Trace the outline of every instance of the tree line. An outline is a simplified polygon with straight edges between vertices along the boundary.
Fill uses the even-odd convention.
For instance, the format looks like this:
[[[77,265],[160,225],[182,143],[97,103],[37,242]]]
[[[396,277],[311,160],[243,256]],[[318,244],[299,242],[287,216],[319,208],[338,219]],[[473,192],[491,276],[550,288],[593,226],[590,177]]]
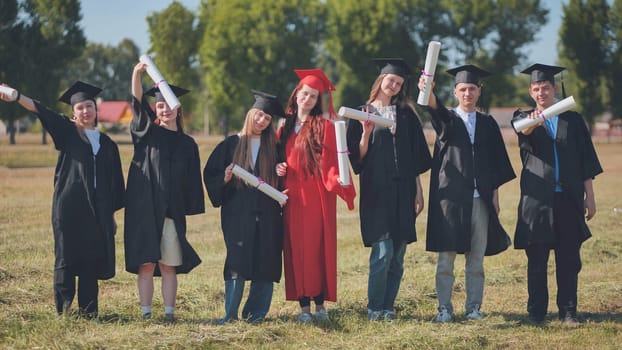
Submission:
[[[518,76],[517,72],[534,62],[527,56],[526,47],[533,42],[551,16],[561,16],[563,22],[558,34],[558,44],[559,62],[539,62],[566,66],[564,81],[568,93],[576,98],[579,110],[591,125],[598,114],[610,110],[614,116],[622,117],[622,99],[616,98],[622,81],[622,0],[570,0],[564,4],[562,13],[552,13],[538,0],[443,0],[432,2],[425,0],[202,0],[199,9],[188,9],[176,1],[160,12],[151,13],[146,19],[150,35],[149,53],[168,82],[191,89],[193,93],[181,99],[192,129],[225,135],[240,128],[246,111],[253,101],[251,89],[263,90],[278,95],[284,104],[297,80],[292,70],[296,68],[322,67],[338,88],[334,96],[335,105],[358,106],[367,99],[370,86],[378,72],[371,59],[378,57],[402,57],[410,64],[415,76],[410,83],[411,96],[415,96],[417,73],[424,65],[427,46],[432,39],[443,43],[437,71],[437,95],[448,103],[452,97],[451,77],[443,73],[446,68],[465,63],[472,63],[493,72],[493,76],[485,80],[483,107],[498,106],[518,107],[532,104],[527,92],[528,76]],[[3,0],[0,4],[0,79],[55,108],[59,94],[76,79],[84,80],[104,88],[101,97],[105,100],[129,100],[130,73],[141,52],[134,42],[127,38],[116,46],[87,42],[82,29],[81,2],[77,0]],[[3,104],[0,115],[14,132],[14,121],[23,115],[23,111],[10,104]]]

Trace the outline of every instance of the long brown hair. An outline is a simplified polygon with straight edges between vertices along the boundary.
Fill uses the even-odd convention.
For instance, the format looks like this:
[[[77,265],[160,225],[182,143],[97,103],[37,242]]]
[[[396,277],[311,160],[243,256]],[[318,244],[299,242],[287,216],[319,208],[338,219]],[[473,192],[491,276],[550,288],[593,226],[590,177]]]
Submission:
[[[323,148],[324,124],[322,116],[321,96],[318,96],[316,104],[301,127],[295,141],[294,150],[297,154],[299,163],[303,165],[303,176],[320,176],[320,165],[321,155]],[[279,142],[281,153],[285,157],[285,147],[288,139],[295,129],[298,108],[296,100],[296,96],[303,84],[299,84],[290,96],[287,104],[286,113],[285,124],[281,133]]]
[[[277,162],[277,138],[272,122],[261,132],[260,151],[256,163],[259,169],[259,176],[263,181],[276,188],[278,184],[278,178],[275,171],[275,166]],[[247,113],[243,127],[240,133],[240,139],[233,153],[233,163],[242,167],[246,170],[254,170],[252,165],[251,134],[254,116],[261,110],[257,108],[251,108]],[[242,187],[242,183],[236,178],[235,185],[238,189]]]

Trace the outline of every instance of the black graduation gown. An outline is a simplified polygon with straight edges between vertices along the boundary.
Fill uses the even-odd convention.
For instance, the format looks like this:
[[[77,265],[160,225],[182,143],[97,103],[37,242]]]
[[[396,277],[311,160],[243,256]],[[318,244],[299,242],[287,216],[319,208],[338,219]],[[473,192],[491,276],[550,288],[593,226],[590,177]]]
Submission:
[[[67,117],[53,112],[35,101],[36,113],[46,131],[49,132],[59,153],[54,178],[54,189],[52,209],[52,222],[55,244],[55,268],[64,268],[76,274],[84,264],[94,264],[97,279],[111,279],[115,274],[115,239],[116,225],[114,221],[114,212],[122,208],[124,204],[124,182],[120,159],[117,145],[105,134],[100,134],[100,148],[97,155],[93,157],[92,148],[86,137]]]
[[[427,108],[432,118],[432,124],[437,134],[433,154],[428,211],[427,241],[426,250],[438,252],[447,251],[455,251],[460,254],[470,251],[471,239],[471,219],[475,178],[480,196],[484,201],[490,214],[487,239],[486,255],[495,255],[507,249],[511,243],[508,235],[502,226],[494,210],[492,199],[494,190],[516,177],[511,165],[499,127],[492,116],[476,112],[475,142],[472,146],[464,121],[452,110],[448,110],[439,102],[438,110]]]
[[[553,224],[553,207],[555,183],[555,166],[553,146],[553,141],[547,132],[546,126],[536,128],[531,135],[518,134],[520,153],[523,166],[520,182],[521,194],[519,205],[514,243],[515,249],[525,249],[530,241],[539,241],[553,245],[555,240]],[[555,142],[558,154],[560,183],[562,190],[570,195],[576,211],[567,214],[569,220],[576,220],[581,226],[581,243],[592,236],[585,221],[584,210],[584,181],[594,177],[603,172],[594,148],[590,134],[581,115],[572,111],[568,111],[559,115]]]
[[[359,174],[360,188],[360,221],[363,243],[367,248],[387,234],[395,241],[410,243],[416,241],[415,218],[415,199],[417,192],[416,177],[430,168],[431,158],[419,119],[410,107],[396,109],[396,135],[391,134],[390,128],[375,126],[369,141],[367,155],[360,161],[359,143],[363,132],[361,123],[357,120],[349,120],[347,130],[347,141],[350,161],[355,174]]]
[[[227,251],[224,269],[224,276],[226,280],[231,279],[232,271],[249,280],[280,282],[282,267],[283,224],[280,204],[255,188],[245,185],[238,189],[234,184],[236,176],[228,183],[224,185],[224,172],[226,167],[231,164],[234,151],[240,139],[239,135],[232,135],[215,147],[204,168],[204,181],[208,195],[214,207],[221,207],[221,225]],[[254,170],[245,169],[251,173],[259,174],[258,164]]]
[[[205,208],[198,147],[192,138],[180,131],[171,131],[154,124],[155,114],[149,105],[147,98],[143,97],[142,104],[133,98],[134,117],[131,123],[131,133],[134,146],[134,155],[129,169],[125,218],[125,263],[127,272],[137,273],[140,265],[150,262],[156,263],[161,258],[160,243],[164,219],[168,217],[174,220],[182,250],[183,260],[182,265],[176,267],[176,273],[188,273],[202,261],[186,239],[186,215],[204,214]],[[157,267],[155,274],[160,275]]]

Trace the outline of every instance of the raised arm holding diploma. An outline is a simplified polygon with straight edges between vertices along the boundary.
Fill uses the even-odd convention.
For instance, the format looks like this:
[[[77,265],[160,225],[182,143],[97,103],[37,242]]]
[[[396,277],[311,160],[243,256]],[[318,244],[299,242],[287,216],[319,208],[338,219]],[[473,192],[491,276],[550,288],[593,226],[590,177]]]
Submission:
[[[175,94],[172,90],[169,85],[163,77],[151,58],[147,55],[141,55],[139,60],[147,65],[147,72],[148,74],[154,82],[156,86],[162,94],[166,102],[171,109],[175,109],[181,105]]]
[[[428,105],[428,102],[431,89],[431,83],[434,79],[434,76],[439,54],[441,43],[437,41],[431,41],[428,46],[427,54],[426,58],[424,71],[422,73],[425,82],[425,86],[419,93],[417,103],[420,105]]]

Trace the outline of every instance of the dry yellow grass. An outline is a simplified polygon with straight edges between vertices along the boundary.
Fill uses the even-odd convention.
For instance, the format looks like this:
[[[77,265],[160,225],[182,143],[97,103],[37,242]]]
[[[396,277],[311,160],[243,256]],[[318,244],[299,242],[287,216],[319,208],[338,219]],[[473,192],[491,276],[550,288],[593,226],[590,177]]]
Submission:
[[[485,259],[487,278],[483,311],[488,315],[482,322],[467,322],[461,314],[464,297],[463,258],[458,258],[453,301],[458,313],[456,322],[440,325],[429,322],[435,314],[436,300],[434,286],[435,254],[425,252],[425,211],[417,222],[419,241],[408,248],[405,264],[405,275],[397,302],[398,320],[392,323],[370,323],[366,321],[366,295],[368,251],[361,243],[357,212],[349,212],[339,203],[338,302],[329,304],[332,322],[315,325],[299,325],[294,321],[298,310],[297,303],[284,301],[283,283],[277,285],[268,321],[257,326],[241,322],[218,327],[213,321],[223,315],[223,291],[222,272],[224,249],[220,231],[218,210],[208,206],[207,213],[188,218],[189,238],[204,261],[192,274],[180,276],[177,313],[179,320],[172,326],[161,322],[161,298],[157,292],[154,301],[154,320],[145,322],[140,319],[134,275],[125,272],[123,266],[123,211],[117,212],[117,277],[100,283],[100,321],[96,322],[72,317],[57,319],[53,305],[52,284],[53,246],[50,219],[53,173],[56,153],[51,145],[38,145],[40,135],[19,136],[16,146],[8,146],[4,136],[0,141],[0,348],[98,348],[249,348],[364,348],[549,349],[615,349],[622,340],[622,241],[620,226],[622,214],[612,209],[622,207],[622,144],[597,144],[597,150],[606,172],[594,181],[598,212],[590,224],[594,237],[585,243],[582,252],[584,265],[579,282],[579,311],[585,322],[578,328],[567,328],[554,319],[556,290],[552,262],[549,275],[551,295],[549,322],[542,326],[526,325],[526,259],[524,252],[511,249],[500,255]],[[501,188],[501,221],[512,237],[518,199],[518,180]],[[203,164],[220,137],[197,137]],[[119,142],[126,174],[132,150],[128,136],[115,137]],[[516,146],[508,147],[516,173],[520,170]],[[423,177],[426,201],[429,172]]]

